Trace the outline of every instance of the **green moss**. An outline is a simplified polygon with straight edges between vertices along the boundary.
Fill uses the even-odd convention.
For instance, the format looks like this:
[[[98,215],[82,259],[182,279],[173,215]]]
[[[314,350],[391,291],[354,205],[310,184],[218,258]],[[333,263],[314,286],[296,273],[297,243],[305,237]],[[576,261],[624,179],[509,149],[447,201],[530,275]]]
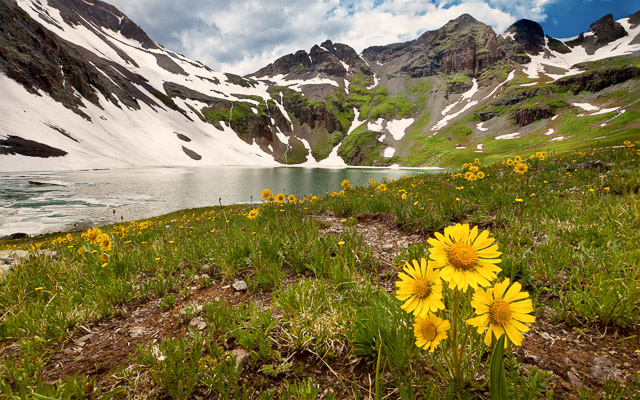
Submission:
[[[177,111],[178,107],[169,96],[161,92],[157,92],[153,94],[155,95],[155,97],[159,99],[161,101],[168,107]]]
[[[228,121],[229,117],[229,111],[222,108],[206,108],[201,111],[207,122],[214,124],[223,121]]]
[[[564,54],[571,52],[571,50],[562,42],[561,41],[551,37],[550,38],[547,34],[548,43],[551,50]]]
[[[294,137],[289,139],[289,143],[290,147],[287,153],[287,158],[286,160],[288,164],[299,164],[305,162],[307,159],[308,151],[302,142]]]
[[[366,130],[366,124],[353,132],[346,138],[339,149],[338,153],[349,165],[373,165],[375,160],[384,160],[379,155],[382,145],[378,140],[379,133]]]

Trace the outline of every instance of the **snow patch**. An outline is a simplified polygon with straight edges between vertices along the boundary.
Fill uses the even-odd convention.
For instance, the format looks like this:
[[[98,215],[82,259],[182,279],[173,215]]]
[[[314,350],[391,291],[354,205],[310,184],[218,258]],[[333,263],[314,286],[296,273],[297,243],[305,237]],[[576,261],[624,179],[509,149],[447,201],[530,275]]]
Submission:
[[[565,138],[561,136],[559,137],[558,137],[551,139],[552,142],[557,141],[561,141],[565,139]]]
[[[414,123],[414,118],[408,118],[406,119],[394,120],[388,121],[386,127],[395,141],[401,140],[405,136],[405,132],[408,127]]]
[[[367,129],[370,131],[376,132],[380,132],[384,129],[383,128],[384,119],[380,118],[374,122],[369,122],[367,126]]]
[[[603,114],[609,113],[615,111],[616,111],[621,107],[616,107],[612,108],[602,109],[594,113],[590,114],[591,116]]]
[[[362,125],[362,122],[358,121],[359,115],[360,115],[358,110],[355,107],[354,110],[354,118],[348,131],[347,136],[350,134],[361,125]]]
[[[549,136],[555,133],[555,130],[551,128],[552,129],[549,129],[546,133],[545,131],[544,135]]]
[[[485,100],[490,97],[501,87],[510,81],[515,77],[515,70],[512,70],[509,74],[505,81],[504,81],[495,87],[490,94],[486,96],[483,100]]]
[[[493,139],[497,140],[506,140],[519,138],[520,133],[518,132],[514,132],[516,133],[507,134],[498,136]]]
[[[388,148],[385,148],[383,155],[386,158],[390,158],[394,156],[396,151],[395,149],[391,147],[386,147]]]
[[[488,131],[488,128],[484,128],[484,122],[483,122],[476,124],[476,128],[481,131]]]
[[[483,150],[483,148],[484,144],[478,144],[477,146],[477,150]]]
[[[599,107],[591,105],[592,104],[586,103],[572,103],[573,106],[581,108],[586,111],[595,111],[599,110]]]

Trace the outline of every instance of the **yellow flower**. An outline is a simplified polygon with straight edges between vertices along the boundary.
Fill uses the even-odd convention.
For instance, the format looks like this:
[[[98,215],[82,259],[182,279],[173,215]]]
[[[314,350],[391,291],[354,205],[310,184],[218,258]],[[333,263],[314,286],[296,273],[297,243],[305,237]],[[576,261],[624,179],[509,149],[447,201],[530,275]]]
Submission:
[[[269,201],[270,198],[273,198],[273,195],[271,191],[267,188],[266,188],[261,192],[260,197],[263,200]]]
[[[351,188],[351,184],[350,184],[349,180],[346,179],[341,182],[341,186],[346,189],[347,189]]]
[[[474,181],[478,179],[478,176],[472,173],[467,179],[470,181]]]
[[[524,323],[535,323],[535,317],[529,314],[533,311],[532,302],[527,292],[522,292],[520,283],[516,282],[507,290],[511,280],[507,278],[486,291],[479,289],[475,291],[471,304],[478,316],[467,320],[467,323],[477,328],[478,333],[482,334],[489,324],[484,340],[485,344],[490,345],[493,338],[498,339],[505,333],[510,341],[519,347],[524,337],[521,332],[526,332],[530,330]]]
[[[433,352],[442,339],[447,339],[447,330],[449,330],[451,326],[449,322],[438,317],[432,314],[428,314],[425,318],[417,317],[414,326],[414,334],[416,338],[416,346],[425,349],[429,348],[429,352]]]
[[[507,165],[511,166],[512,165],[515,163],[513,161],[510,157],[507,161]]]
[[[100,261],[104,262],[108,260],[109,259],[109,255],[105,253],[102,253],[100,257]]]
[[[258,209],[254,209],[250,211],[247,216],[248,219],[252,220],[256,219],[259,214],[259,210]]]
[[[275,201],[279,203],[280,204],[284,203],[285,199],[285,195],[282,193],[278,193],[275,197]]]
[[[478,166],[474,165],[472,165],[469,169],[469,171],[473,172],[477,172],[479,170]]]
[[[346,243],[343,241],[339,241],[338,244],[340,246],[342,246]]]
[[[472,172],[468,171],[466,172],[465,173],[464,178],[467,180],[469,180],[471,175],[475,175]]]
[[[385,183],[381,183],[378,187],[377,190],[382,191],[380,192],[385,192],[387,189],[387,185]]]
[[[73,241],[73,237],[69,232],[66,236],[66,240],[69,242],[72,242]]]
[[[485,174],[484,172],[480,171],[478,171],[477,174],[477,178],[482,179],[484,179],[486,175]]]
[[[98,238],[98,241],[100,245],[100,249],[103,251],[107,251],[112,249],[110,240],[109,236],[105,233]]]
[[[502,253],[497,251],[499,246],[492,243],[496,240],[489,237],[489,232],[485,230],[479,234],[477,226],[470,231],[468,224],[457,224],[445,228],[444,234],[435,233],[436,238],[428,238],[428,243],[432,246],[429,250],[430,257],[434,262],[434,268],[442,268],[441,273],[442,279],[448,282],[451,288],[466,291],[469,286],[475,289],[479,286],[488,286],[490,282],[496,279],[496,273],[502,270],[496,264],[502,261],[498,258]]]
[[[522,158],[520,156],[516,156],[515,158],[514,156],[514,164],[520,163],[522,162]]]
[[[85,248],[84,247],[80,247],[78,250],[78,254],[82,256],[82,254],[83,256],[85,252]]]
[[[523,199],[519,198],[516,198],[515,201],[518,202],[523,202]]]
[[[400,301],[405,301],[401,308],[410,313],[412,312],[415,316],[426,317],[429,312],[436,312],[441,309],[445,308],[442,298],[442,284],[439,271],[434,270],[431,262],[427,263],[427,259],[421,258],[420,265],[416,259],[412,260],[413,266],[405,261],[404,273],[399,274],[400,281],[396,282],[397,291],[396,296]]]
[[[98,238],[102,233],[103,232],[99,229],[94,227],[95,228],[91,228],[83,235],[86,237],[90,244],[95,244],[98,239]]]
[[[521,163],[516,164],[513,171],[519,174],[524,174],[528,169],[528,165],[525,163]]]
[[[293,204],[297,204],[298,200],[298,199],[295,195],[291,194],[287,197],[287,200],[288,202]]]

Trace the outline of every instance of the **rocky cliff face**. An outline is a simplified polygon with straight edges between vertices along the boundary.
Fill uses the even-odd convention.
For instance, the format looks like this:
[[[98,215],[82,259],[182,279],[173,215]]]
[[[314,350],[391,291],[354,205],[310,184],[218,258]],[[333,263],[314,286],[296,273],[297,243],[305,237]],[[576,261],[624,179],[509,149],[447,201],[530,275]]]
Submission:
[[[375,62],[385,65],[384,72],[390,75],[408,75],[413,78],[425,77],[441,73],[445,74],[464,73],[475,76],[504,59],[503,39],[494,32],[489,26],[479,22],[469,15],[465,14],[454,20],[449,22],[438,30],[427,32],[414,41],[384,46],[377,46],[368,48],[363,51],[364,58],[371,62]]]
[[[309,77],[321,74],[331,77],[344,78],[346,77],[350,69],[357,69],[370,76],[371,72],[365,61],[357,55],[354,49],[344,44],[338,43],[334,44],[329,39],[321,44],[313,46],[308,54],[305,50],[299,50],[295,54],[291,54],[281,57],[273,63],[259,70],[251,75],[257,78],[270,77],[281,75],[292,77]]]

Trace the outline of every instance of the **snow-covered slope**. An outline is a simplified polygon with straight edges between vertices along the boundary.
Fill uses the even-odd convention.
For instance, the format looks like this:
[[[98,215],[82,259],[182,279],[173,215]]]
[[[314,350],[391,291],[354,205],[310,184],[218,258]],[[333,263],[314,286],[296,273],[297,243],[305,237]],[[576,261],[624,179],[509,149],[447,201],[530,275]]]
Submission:
[[[151,104],[139,100],[140,110],[127,107],[122,100],[116,105],[97,89],[92,90],[99,96],[98,104],[94,104],[75,92],[82,104],[79,108],[84,117],[42,91],[34,95],[21,85],[4,75],[0,75],[0,93],[4,94],[0,106],[0,140],[13,136],[43,144],[67,152],[67,156],[43,158],[26,156],[18,154],[0,155],[0,171],[23,170],[97,168],[152,165],[276,165],[272,155],[267,153],[251,140],[242,140],[225,122],[216,126],[202,121],[198,111],[208,104],[194,99],[172,99],[182,112],[170,109],[158,97],[157,92],[165,94],[165,83],[170,82],[210,97],[258,105],[258,98],[271,99],[265,83],[240,80],[239,84],[231,83],[229,75],[212,71],[203,65],[171,52],[156,43],[154,48],[87,19],[80,12],[73,15],[81,22],[74,25],[46,0],[18,0],[18,5],[40,24],[72,45],[78,46],[107,62],[93,66],[116,86],[124,86],[113,78],[115,72],[128,79],[108,63],[117,64],[146,81],[147,85],[142,86],[131,80],[127,81],[152,100]],[[70,66],[60,65],[60,79],[65,87],[70,84],[64,72]],[[100,3],[84,2],[88,7],[99,7]],[[113,15],[122,22],[124,15]]]

